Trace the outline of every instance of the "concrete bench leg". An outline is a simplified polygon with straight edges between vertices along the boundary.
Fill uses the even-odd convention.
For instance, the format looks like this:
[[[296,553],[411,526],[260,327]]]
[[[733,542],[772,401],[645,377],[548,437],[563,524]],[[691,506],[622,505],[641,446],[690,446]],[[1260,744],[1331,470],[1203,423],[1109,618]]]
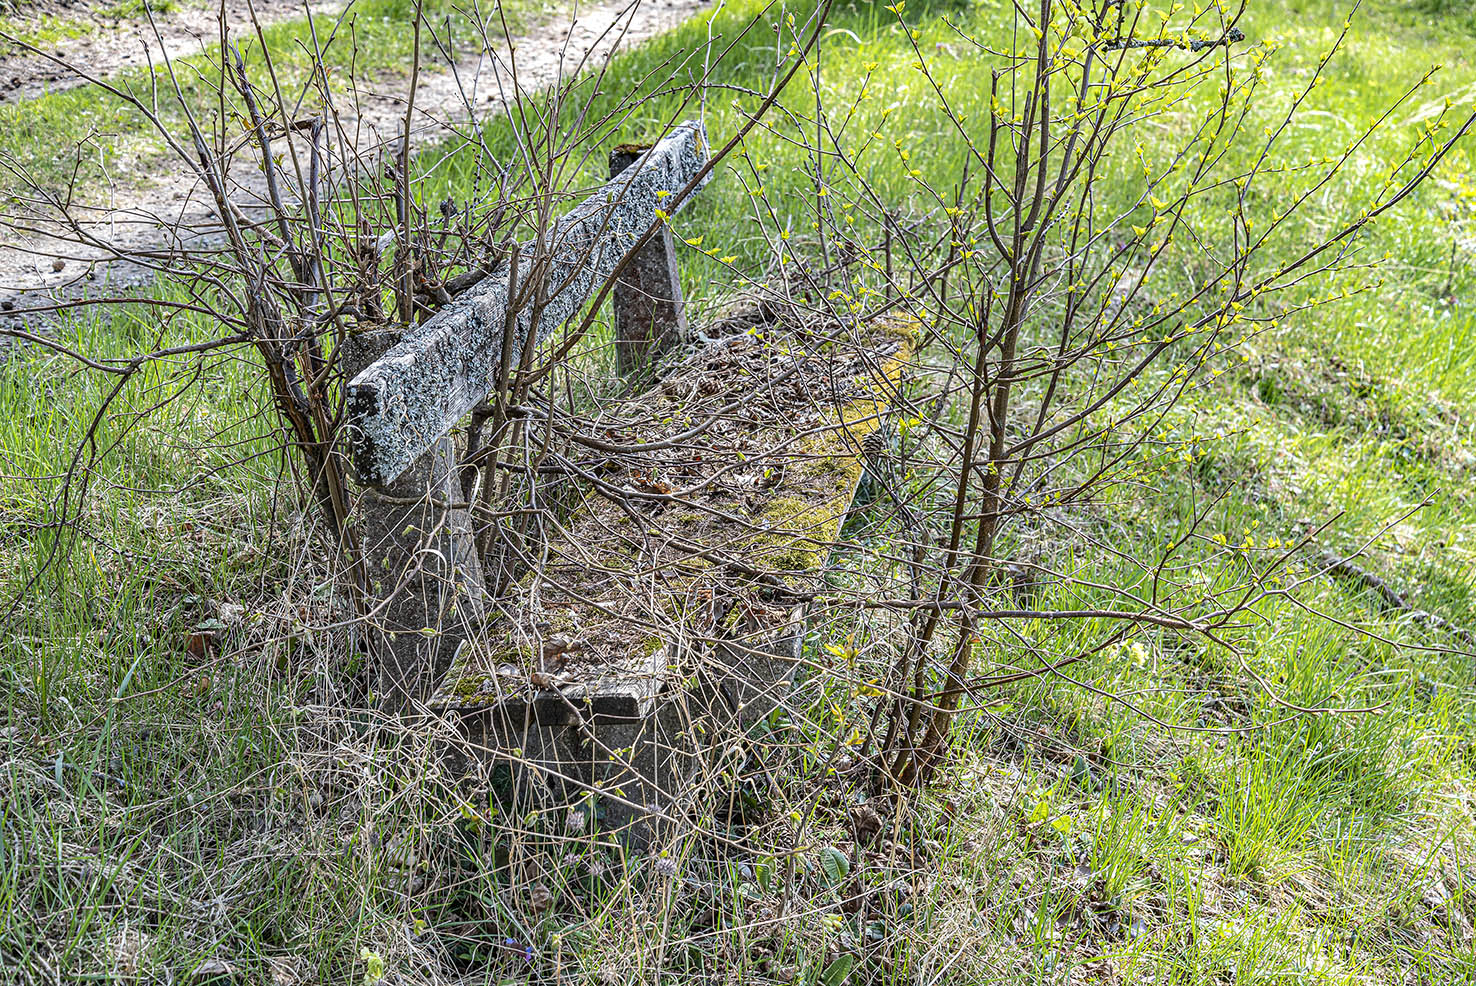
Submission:
[[[371,681],[376,706],[388,712],[403,712],[415,701],[425,698],[448,667],[458,645],[482,623],[484,615],[483,579],[468,511],[457,505],[461,497],[454,440],[448,435],[415,460],[405,473],[387,485],[362,488],[355,510],[371,595],[370,637]],[[340,355],[346,380],[387,352],[399,339],[398,331],[378,328],[347,337]]]
[[[616,281],[613,293],[613,317],[616,339],[617,369],[622,376],[643,376],[648,374],[652,362],[669,349],[686,341],[688,334],[683,294],[679,278],[674,242],[669,227],[663,226],[658,235],[646,243],[627,265]],[[622,144],[610,153],[610,175],[614,178],[631,166],[648,147]]]
[[[476,761],[493,765],[504,764],[509,768],[510,790],[505,792],[522,808],[547,809],[576,804],[588,789],[588,779],[581,760],[583,749],[579,728],[571,724],[545,725],[523,716],[504,715],[494,711],[465,715],[460,723],[464,742],[453,750],[452,765],[459,774],[467,764]]]
[[[691,815],[702,808],[699,793],[705,767],[710,764],[720,725],[714,712],[725,713],[726,703],[714,702],[714,694],[706,691],[674,689],[659,697],[650,714],[630,721],[601,720],[587,726],[585,747],[591,785],[602,810],[602,830],[615,835],[622,842],[635,848],[654,849],[666,846],[693,828]]]
[[[598,807],[600,832],[641,851],[666,845],[692,827],[685,820],[696,804],[695,783],[700,780],[712,731],[706,716],[683,697],[663,697],[647,715],[625,720],[604,717],[591,721],[537,722],[533,717],[493,710],[465,714],[460,721],[463,740],[447,752],[453,774],[468,774],[471,763],[504,764],[510,769],[507,791],[517,812],[593,804]]]
[[[717,674],[722,677],[724,690],[733,708],[735,723],[745,730],[769,715],[782,704],[792,687],[800,661],[804,639],[805,613],[802,606],[791,611],[787,632],[776,639],[738,639],[722,642],[715,648],[714,659]]]

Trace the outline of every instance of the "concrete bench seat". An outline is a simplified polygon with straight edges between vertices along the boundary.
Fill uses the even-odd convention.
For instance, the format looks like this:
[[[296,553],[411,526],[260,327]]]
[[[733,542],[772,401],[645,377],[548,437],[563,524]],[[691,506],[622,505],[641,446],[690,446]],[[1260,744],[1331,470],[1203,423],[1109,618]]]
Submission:
[[[653,775],[689,772],[669,763],[679,748],[696,758],[699,733],[752,722],[774,709],[792,675],[803,634],[805,598],[821,588],[823,571],[862,476],[865,438],[883,425],[913,343],[912,323],[893,320],[868,327],[861,339],[836,326],[805,328],[774,326],[708,342],[675,365],[648,391],[614,403],[580,433],[598,437],[572,465],[581,475],[584,498],[506,599],[492,604],[488,629],[463,643],[450,671],[429,701],[432,709],[460,714],[489,750],[511,745],[561,772],[594,784],[609,767],[607,751],[631,748],[634,730],[651,749],[632,753],[621,783],[652,787]]]

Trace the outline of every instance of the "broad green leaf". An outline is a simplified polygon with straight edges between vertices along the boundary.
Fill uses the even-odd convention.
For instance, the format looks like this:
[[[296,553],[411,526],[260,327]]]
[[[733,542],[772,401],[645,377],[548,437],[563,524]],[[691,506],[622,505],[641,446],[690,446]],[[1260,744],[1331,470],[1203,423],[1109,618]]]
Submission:
[[[855,963],[855,956],[850,954],[841,954],[827,965],[819,980],[820,986],[840,986],[848,980]]]
[[[849,872],[849,860],[843,852],[834,846],[826,846],[819,850],[819,861],[828,883],[834,884],[840,882]]]

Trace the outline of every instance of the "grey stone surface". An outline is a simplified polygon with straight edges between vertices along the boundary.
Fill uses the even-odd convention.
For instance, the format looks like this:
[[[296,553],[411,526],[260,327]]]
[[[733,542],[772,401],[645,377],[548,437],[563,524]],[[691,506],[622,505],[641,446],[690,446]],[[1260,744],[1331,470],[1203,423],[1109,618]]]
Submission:
[[[504,328],[509,324],[509,270],[495,274],[420,326],[412,328],[398,345],[354,377],[348,385],[348,409],[353,428],[355,467],[362,481],[380,486],[399,477],[493,389],[501,364]],[[512,315],[511,359],[516,365],[524,340],[540,341],[580,310],[655,219],[657,210],[675,211],[662,203],[687,185],[706,163],[709,151],[705,130],[699,122],[689,121],[679,125],[632,166],[594,193],[551,228],[541,242],[523,245],[514,294],[519,296],[535,270],[544,300],[535,325],[532,306],[524,305]]]
[[[789,620],[778,636],[738,638],[719,644],[714,655],[715,671],[732,706],[737,720],[745,729],[767,716],[783,703],[793,684],[802,653],[807,615],[806,606],[800,605],[789,610]]]
[[[583,798],[588,790],[584,731],[576,724],[548,726],[499,710],[461,716],[458,723],[463,740],[448,750],[448,764],[455,773],[474,771],[476,762],[507,765],[515,779],[515,796],[521,808],[546,809],[574,804]]]
[[[613,320],[615,332],[617,369],[621,376],[639,376],[649,373],[652,363],[664,353],[687,340],[688,330],[673,236],[669,227],[663,227],[658,234],[639,250],[616,280],[613,292]],[[625,145],[610,152],[610,171],[612,178],[617,177],[637,160],[645,149]]]
[[[638,714],[626,717],[569,718],[554,724],[538,720],[530,707],[498,706],[459,715],[463,744],[448,751],[448,764],[454,773],[469,773],[476,761],[506,764],[511,770],[519,809],[581,804],[598,806],[600,831],[630,846],[653,851],[692,831],[691,813],[701,810],[706,769],[715,761],[721,745],[732,736],[724,726],[732,720],[732,707],[713,681],[700,686],[667,691]]]
[[[447,435],[418,457],[392,483],[360,491],[355,507],[373,607],[368,623],[372,685],[378,707],[395,712],[403,711],[415,700],[425,698],[448,667],[459,645],[484,619],[483,579],[468,512],[454,505],[460,493],[454,444]],[[346,373],[370,364],[395,344],[399,334],[388,328],[357,333],[346,341],[341,355]]]

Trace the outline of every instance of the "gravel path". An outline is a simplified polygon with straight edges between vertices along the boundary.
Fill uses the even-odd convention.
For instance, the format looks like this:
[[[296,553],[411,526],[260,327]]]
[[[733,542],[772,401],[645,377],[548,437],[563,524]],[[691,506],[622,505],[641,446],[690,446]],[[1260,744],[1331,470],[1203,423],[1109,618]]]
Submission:
[[[60,229],[47,223],[0,215],[0,318],[11,324],[37,321],[40,316],[26,312],[58,298],[75,298],[97,291],[104,279],[113,290],[148,282],[153,273],[121,258],[134,251],[208,247],[219,239],[219,228],[202,187],[185,168],[169,161],[166,172],[145,183],[124,184],[110,189],[107,202],[86,212],[85,230],[108,248],[86,247],[59,237]],[[628,48],[678,25],[711,0],[618,0],[578,9],[573,18],[561,15],[515,39],[512,48],[518,84],[524,93],[546,88],[583,66],[598,66],[616,50]],[[496,48],[457,58],[452,66],[430,60],[422,69],[414,98],[415,131],[424,143],[460,124],[503,112],[512,94],[508,52]],[[362,155],[397,138],[404,125],[408,82],[398,78],[358,89],[354,119],[342,120],[344,132],[352,136],[355,153]],[[249,190],[262,179],[251,155],[240,155],[231,178]]]
[[[157,37],[146,19],[106,19],[84,10],[67,18],[93,25],[85,35],[46,46],[48,53],[67,63],[83,65],[94,75],[107,76],[160,64],[164,55],[174,59],[197,55],[220,38],[219,9],[214,5],[207,7],[181,6],[154,17]],[[47,58],[29,54],[0,55],[0,106],[82,86],[85,82]],[[314,16],[338,14],[345,6],[344,0],[252,0],[255,16],[263,26],[304,17],[306,7]],[[245,2],[227,3],[226,23],[231,35],[242,36],[252,30],[252,16]]]

